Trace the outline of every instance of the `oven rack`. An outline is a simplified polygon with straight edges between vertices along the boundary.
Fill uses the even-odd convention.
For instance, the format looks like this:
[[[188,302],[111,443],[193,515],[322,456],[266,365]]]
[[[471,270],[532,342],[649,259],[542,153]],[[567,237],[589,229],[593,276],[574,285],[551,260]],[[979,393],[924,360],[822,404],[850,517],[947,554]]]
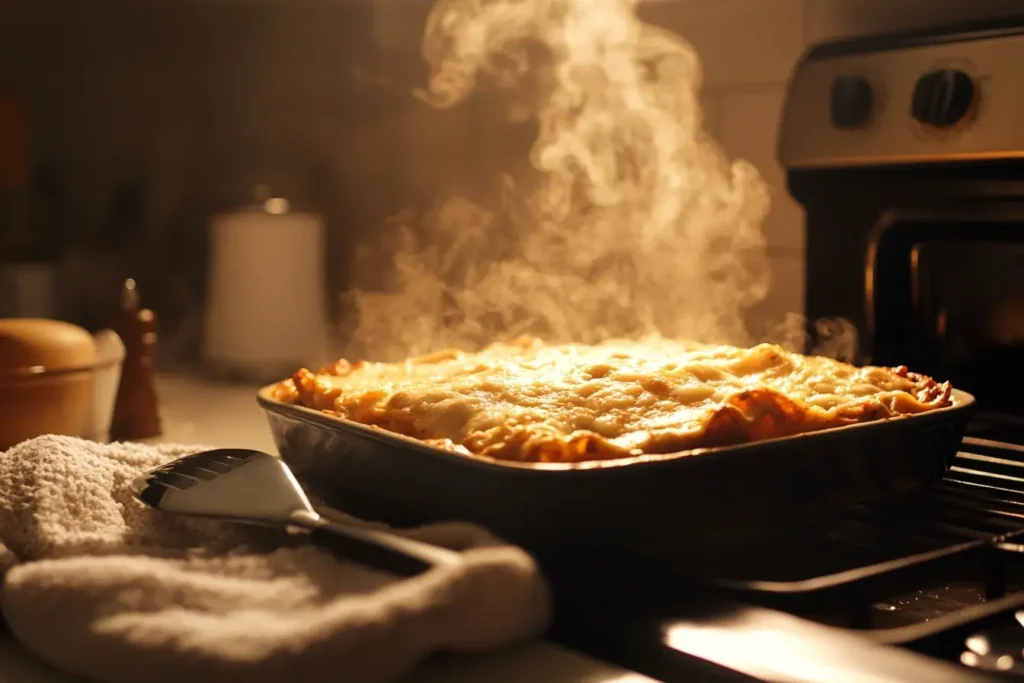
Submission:
[[[1018,605],[1009,593],[1024,589],[1024,446],[973,435],[965,438],[946,478],[930,486],[882,500],[800,508],[763,519],[747,530],[731,530],[719,546],[668,547],[658,559],[611,555],[541,558],[557,589],[565,580],[580,583],[580,566],[600,567],[601,576],[590,578],[592,591],[622,590],[636,604],[657,605],[658,612],[672,604],[685,604],[710,593],[726,600],[777,609],[831,625],[854,629],[882,643],[908,643]],[[962,601],[932,596],[940,609],[917,620],[880,619],[893,596],[908,595],[934,584],[949,584],[971,599]]]

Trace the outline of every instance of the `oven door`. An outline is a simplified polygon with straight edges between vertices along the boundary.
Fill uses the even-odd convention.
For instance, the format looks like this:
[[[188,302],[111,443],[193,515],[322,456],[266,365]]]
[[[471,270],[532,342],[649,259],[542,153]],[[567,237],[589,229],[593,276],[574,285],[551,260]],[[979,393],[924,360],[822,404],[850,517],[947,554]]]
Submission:
[[[872,364],[903,365],[946,381],[975,395],[984,411],[1024,417],[1024,203],[988,204],[978,207],[967,205],[924,211],[890,211],[883,215],[869,240],[865,287]]]

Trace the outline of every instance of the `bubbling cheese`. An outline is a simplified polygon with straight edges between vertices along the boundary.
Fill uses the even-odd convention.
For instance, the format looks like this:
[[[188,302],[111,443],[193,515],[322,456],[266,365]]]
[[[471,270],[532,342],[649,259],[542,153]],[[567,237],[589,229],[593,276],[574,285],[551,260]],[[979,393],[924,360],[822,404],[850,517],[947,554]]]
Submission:
[[[547,345],[528,337],[490,346],[477,353],[448,350],[396,363],[338,361],[316,373],[304,369],[272,388],[271,397],[426,441],[432,445],[467,454],[529,462],[575,462],[621,458],[751,442],[857,423],[916,414],[950,405],[951,387],[903,368],[858,367],[821,357],[799,355],[769,344],[746,348],[662,340],[611,341],[596,345]]]

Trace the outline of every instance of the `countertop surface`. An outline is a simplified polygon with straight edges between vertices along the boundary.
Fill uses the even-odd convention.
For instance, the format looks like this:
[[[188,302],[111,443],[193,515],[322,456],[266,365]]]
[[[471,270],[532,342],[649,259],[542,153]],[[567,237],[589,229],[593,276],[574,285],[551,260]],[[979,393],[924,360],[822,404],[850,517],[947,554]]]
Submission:
[[[159,441],[227,447],[241,447],[276,452],[265,418],[255,401],[255,387],[233,384],[221,384],[184,376],[161,376],[158,385],[165,432]],[[493,653],[470,655],[450,655],[430,660],[405,679],[406,683],[466,683],[480,681],[491,683],[545,683],[559,681],[587,683],[648,683],[652,679],[600,662],[590,657],[544,641],[534,641]],[[5,633],[0,630],[0,683],[61,683],[78,679],[55,670],[23,649]]]

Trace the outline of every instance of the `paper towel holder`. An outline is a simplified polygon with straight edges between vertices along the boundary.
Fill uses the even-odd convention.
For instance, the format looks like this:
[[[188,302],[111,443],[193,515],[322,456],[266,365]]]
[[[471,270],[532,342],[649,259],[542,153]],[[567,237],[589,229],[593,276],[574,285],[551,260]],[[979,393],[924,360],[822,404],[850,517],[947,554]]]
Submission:
[[[328,333],[325,256],[325,224],[320,214],[296,210],[288,199],[272,192],[268,184],[262,183],[252,187],[250,202],[236,209],[215,214],[210,219],[207,299],[205,308],[202,353],[203,365],[207,372],[219,378],[256,382],[265,382],[286,377],[300,367],[313,366],[327,361]]]

